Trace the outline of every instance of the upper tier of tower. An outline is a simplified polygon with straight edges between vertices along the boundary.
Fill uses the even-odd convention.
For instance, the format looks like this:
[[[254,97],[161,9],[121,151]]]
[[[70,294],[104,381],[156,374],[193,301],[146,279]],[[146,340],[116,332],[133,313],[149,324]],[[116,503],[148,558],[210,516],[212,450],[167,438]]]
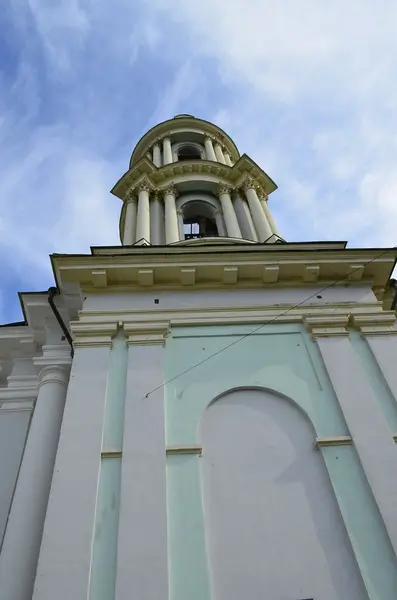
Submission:
[[[281,239],[267,204],[268,195],[278,187],[264,171],[244,153],[241,157],[234,142],[222,129],[211,123],[183,114],[161,123],[150,130],[139,140],[131,156],[130,167],[111,191],[123,201],[120,223],[120,235],[123,245],[142,244],[150,245],[212,243],[230,242],[231,237],[235,243],[254,243],[275,242]]]

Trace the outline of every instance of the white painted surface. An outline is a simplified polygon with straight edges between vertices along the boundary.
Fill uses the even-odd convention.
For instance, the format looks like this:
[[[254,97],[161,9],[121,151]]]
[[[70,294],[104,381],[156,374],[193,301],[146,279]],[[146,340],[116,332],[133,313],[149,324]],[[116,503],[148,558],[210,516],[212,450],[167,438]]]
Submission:
[[[200,429],[203,451],[201,460],[206,535],[213,600],[257,600],[262,597],[277,600],[312,598],[326,600],[363,600],[367,597],[321,455],[314,447],[315,434],[309,423],[293,404],[269,392],[247,390],[232,392],[212,404],[205,412]]]
[[[57,600],[86,599],[88,595],[92,547],[100,467],[102,435],[110,347],[85,347],[76,349],[71,372],[58,448],[43,534],[34,589],[33,600]]]
[[[123,440],[122,475],[116,586],[116,600],[124,600],[132,595],[140,600],[166,600],[168,596],[167,536],[165,459],[164,392],[163,388],[146,398],[147,393],[163,383],[163,371],[162,366],[164,351],[162,346],[130,346],[129,353],[125,413],[125,424]]]
[[[66,370],[58,366],[46,366],[39,375],[40,386],[27,438],[6,530],[3,541],[0,564],[0,599],[6,599],[31,600],[37,562],[57,448],[64,406],[68,374]]]
[[[371,349],[376,361],[380,368],[392,394],[397,403],[397,370],[396,366],[397,350],[397,335],[372,336],[368,335],[366,340]],[[397,431],[392,433],[397,434]]]
[[[296,288],[282,289],[272,289],[266,286],[261,289],[249,290],[225,290],[181,291],[175,292],[158,290],[151,292],[137,292],[133,294],[124,294],[88,295],[84,303],[84,309],[95,310],[107,309],[112,310],[122,310],[127,307],[132,309],[173,308],[255,306],[287,306],[302,303],[306,298],[310,298],[305,305],[322,306],[327,303],[344,302],[376,302],[376,299],[369,285],[352,285],[334,286],[322,291],[322,284]],[[159,304],[154,305],[154,299],[159,299]]]

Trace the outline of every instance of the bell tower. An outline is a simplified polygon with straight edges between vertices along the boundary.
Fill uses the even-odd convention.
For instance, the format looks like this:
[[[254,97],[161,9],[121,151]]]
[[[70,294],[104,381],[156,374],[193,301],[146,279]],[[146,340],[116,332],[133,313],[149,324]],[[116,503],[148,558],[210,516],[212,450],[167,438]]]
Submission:
[[[20,295],[26,321],[0,328],[0,600],[255,600],[262,598],[301,600],[395,600],[397,596],[397,381],[395,363],[397,347],[396,301],[389,309],[381,304],[397,259],[397,249],[346,248],[346,241],[286,242],[279,233],[267,202],[277,185],[247,154],[240,155],[232,139],[216,125],[184,113],[155,126],[138,141],[128,169],[111,191],[121,200],[120,246],[93,246],[88,254],[53,254],[51,259],[56,289]]]
[[[123,201],[120,222],[120,236],[123,246],[140,245],[162,246],[167,245],[192,245],[232,243],[272,243],[282,241],[268,205],[268,197],[277,187],[268,175],[245,154],[241,155],[233,141],[225,132],[213,124],[186,114],[181,114],[154,127],[142,137],[136,146],[131,157],[129,169],[111,191]]]

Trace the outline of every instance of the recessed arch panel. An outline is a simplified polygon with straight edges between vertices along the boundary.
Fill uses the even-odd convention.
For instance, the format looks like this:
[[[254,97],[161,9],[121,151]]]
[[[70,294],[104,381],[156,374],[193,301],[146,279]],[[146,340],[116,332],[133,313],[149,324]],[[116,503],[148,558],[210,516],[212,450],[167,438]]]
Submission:
[[[200,460],[203,490],[203,504],[208,560],[213,600],[256,600],[260,598],[284,599],[317,598],[324,600],[367,600],[367,596],[321,454],[314,446],[315,432],[306,415],[290,401],[271,390],[251,389],[237,389],[221,396],[206,408],[199,427],[199,436],[204,453]]]

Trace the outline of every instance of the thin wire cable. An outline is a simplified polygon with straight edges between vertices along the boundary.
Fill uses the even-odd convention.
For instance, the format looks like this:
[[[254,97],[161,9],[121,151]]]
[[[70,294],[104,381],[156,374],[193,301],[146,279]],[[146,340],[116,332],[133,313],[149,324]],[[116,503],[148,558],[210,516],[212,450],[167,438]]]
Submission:
[[[150,395],[159,390],[191,371],[240,342],[261,330],[266,326],[275,322],[276,320],[302,305],[309,300],[337,284],[344,281],[356,271],[361,269],[361,265],[354,269],[346,276],[331,283],[315,292],[311,295],[307,297],[302,301],[290,307],[280,314],[259,326],[253,330],[227,345],[195,364],[148,392],[144,398],[148,398]],[[366,263],[364,264],[364,268],[368,265],[377,260],[392,250],[397,249],[397,245],[393,247],[389,248]]]

